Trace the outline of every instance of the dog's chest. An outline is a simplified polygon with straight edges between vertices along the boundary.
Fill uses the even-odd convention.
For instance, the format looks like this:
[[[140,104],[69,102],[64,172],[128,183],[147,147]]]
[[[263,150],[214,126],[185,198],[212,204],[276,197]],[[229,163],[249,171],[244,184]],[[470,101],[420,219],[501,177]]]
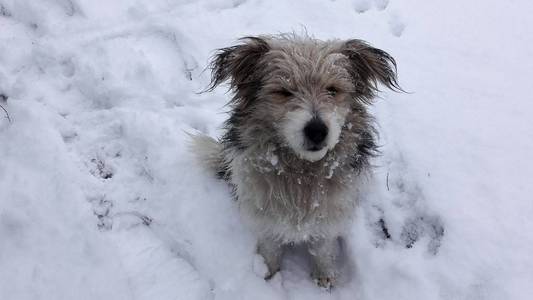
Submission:
[[[285,231],[284,235],[296,236],[316,233],[343,222],[353,213],[356,201],[356,196],[350,193],[347,182],[352,174],[344,174],[342,167],[331,171],[326,164],[323,169],[312,172],[308,170],[299,172],[289,172],[270,164],[259,164],[249,159],[244,159],[239,161],[235,161],[233,179],[236,188],[239,204],[244,211],[256,220],[260,220],[266,226],[270,225],[280,231]]]

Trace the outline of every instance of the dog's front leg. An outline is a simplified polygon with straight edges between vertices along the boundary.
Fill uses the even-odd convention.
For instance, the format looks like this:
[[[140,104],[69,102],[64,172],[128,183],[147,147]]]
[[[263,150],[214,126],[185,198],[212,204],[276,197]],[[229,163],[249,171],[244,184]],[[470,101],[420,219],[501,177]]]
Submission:
[[[333,238],[321,238],[315,239],[309,242],[309,251],[313,259],[313,267],[311,276],[320,287],[330,289],[335,283],[337,275],[335,263],[339,251],[337,237]]]
[[[268,273],[264,276],[265,280],[271,279],[280,269],[281,260],[282,252],[282,244],[274,238],[264,236],[259,238],[258,242],[257,251],[264,259],[265,263],[268,268]]]

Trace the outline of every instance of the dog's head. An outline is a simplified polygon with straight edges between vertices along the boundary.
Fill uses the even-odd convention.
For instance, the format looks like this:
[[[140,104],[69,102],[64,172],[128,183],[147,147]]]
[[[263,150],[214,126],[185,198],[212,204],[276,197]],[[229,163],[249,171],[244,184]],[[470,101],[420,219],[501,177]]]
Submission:
[[[395,60],[384,51],[372,47],[360,40],[335,41],[321,41],[307,37],[299,37],[292,35],[264,36],[242,38],[240,44],[222,49],[215,55],[211,65],[213,73],[210,89],[229,79],[231,89],[236,93],[231,103],[234,110],[231,120],[243,128],[230,128],[232,137],[239,141],[240,145],[265,141],[278,143],[284,146],[289,146],[300,158],[310,161],[318,161],[337,144],[343,128],[353,124],[345,124],[348,116],[359,113],[375,96],[379,82],[392,89],[400,90],[397,82]]]

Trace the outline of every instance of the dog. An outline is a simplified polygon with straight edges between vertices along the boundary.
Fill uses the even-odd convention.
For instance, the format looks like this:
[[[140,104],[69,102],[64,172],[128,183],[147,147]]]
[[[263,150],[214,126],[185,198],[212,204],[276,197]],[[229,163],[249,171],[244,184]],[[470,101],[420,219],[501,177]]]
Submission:
[[[206,91],[211,91],[221,83],[229,81],[233,96],[229,103],[230,115],[224,126],[225,133],[219,141],[203,135],[193,136],[193,150],[203,164],[231,184],[245,224],[249,225],[257,238],[257,251],[263,258],[268,270],[265,279],[269,279],[279,271],[284,244],[301,243],[307,245],[313,261],[311,276],[319,286],[330,289],[335,284],[338,274],[336,263],[339,250],[338,238],[343,235],[353,218],[358,199],[358,192],[371,168],[370,159],[378,153],[377,135],[374,119],[366,109],[377,95],[379,82],[393,91],[401,91],[397,78],[396,61],[387,53],[358,39],[322,41],[308,36],[292,34],[245,37],[236,45],[221,49],[214,55],[211,62],[212,80]]]

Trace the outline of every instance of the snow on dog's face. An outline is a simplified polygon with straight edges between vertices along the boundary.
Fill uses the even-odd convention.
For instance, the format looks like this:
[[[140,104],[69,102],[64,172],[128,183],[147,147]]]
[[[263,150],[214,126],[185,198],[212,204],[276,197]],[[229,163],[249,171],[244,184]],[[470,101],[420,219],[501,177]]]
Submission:
[[[272,43],[274,48],[265,55],[265,59],[274,63],[267,64],[259,95],[267,105],[261,105],[276,122],[274,127],[283,140],[300,158],[312,161],[317,161],[324,157],[328,150],[332,150],[337,143],[347,115],[350,111],[351,93],[354,89],[351,77],[346,68],[348,64],[347,57],[330,49],[326,51],[318,45],[308,42],[292,43]]]
[[[243,39],[244,43],[232,47],[221,49],[212,62],[213,75],[211,89],[229,78],[235,95],[232,100],[233,113],[227,123],[228,131],[226,138],[236,148],[245,148],[253,146],[270,146],[289,147],[299,158],[314,162],[322,159],[328,151],[333,150],[338,142],[349,114],[356,114],[364,109],[364,103],[368,103],[374,96],[378,80],[389,87],[397,88],[393,59],[386,53],[359,40],[339,41],[321,41],[306,37],[292,35],[252,37]]]

